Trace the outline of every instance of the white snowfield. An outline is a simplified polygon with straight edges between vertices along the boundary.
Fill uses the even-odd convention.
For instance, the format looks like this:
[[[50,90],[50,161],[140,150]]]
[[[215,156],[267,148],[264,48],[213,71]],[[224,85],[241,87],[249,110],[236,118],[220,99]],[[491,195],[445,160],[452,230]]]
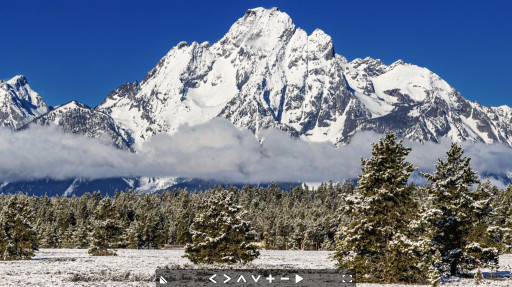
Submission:
[[[456,141],[466,140],[489,143],[501,142],[512,147],[511,107],[486,107],[466,100],[454,88],[432,71],[400,60],[388,66],[379,60],[368,57],[350,61],[335,52],[332,38],[318,28],[310,34],[295,25],[289,15],[276,8],[269,9],[261,8],[248,9],[244,16],[236,21],[225,35],[213,45],[181,42],[167,53],[139,84],[135,83],[130,90],[122,86],[95,109],[111,116],[121,129],[133,136],[135,150],[140,150],[145,142],[157,133],[174,133],[183,125],[198,125],[219,116],[225,118],[239,128],[252,130],[258,137],[258,131],[269,128],[282,129],[311,142],[328,141],[338,146],[347,144],[352,135],[360,131],[371,130],[382,133],[391,130],[408,139],[419,141],[437,141],[446,136]]]
[[[36,118],[48,112],[49,109],[42,97],[29,86],[27,80],[24,76],[18,75],[7,81],[0,80],[0,126],[6,126],[14,129],[22,126]]]
[[[97,257],[89,256],[86,249],[42,249],[36,253],[34,260],[0,262],[0,286],[154,286],[153,278],[157,267],[189,266],[194,268],[188,259],[182,257],[184,253],[183,249],[161,250],[118,250],[118,256],[108,257]],[[285,268],[312,269],[335,268],[335,262],[330,257],[333,252],[321,251],[286,251],[262,250],[260,257],[244,267],[251,268]],[[512,254],[500,256],[500,274],[509,276],[512,264]],[[507,278],[500,280],[486,280],[481,286],[512,286],[512,280]],[[443,286],[478,286],[470,279],[456,280],[443,284]],[[391,287],[407,285],[389,284],[357,284],[357,286],[370,287],[382,286]],[[487,274],[488,270],[483,270],[483,274]]]

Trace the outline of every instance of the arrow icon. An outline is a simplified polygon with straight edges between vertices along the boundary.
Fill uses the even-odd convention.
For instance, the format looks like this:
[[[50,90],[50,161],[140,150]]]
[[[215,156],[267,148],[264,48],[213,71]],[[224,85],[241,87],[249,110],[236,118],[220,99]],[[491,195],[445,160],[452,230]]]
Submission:
[[[261,276],[262,275],[258,275],[256,278],[254,275],[251,275],[251,276],[255,283],[256,282],[257,283]]]
[[[226,283],[231,280],[231,278],[225,274],[223,274],[226,278],[227,279],[223,282]]]
[[[297,283],[303,280],[303,277],[302,277],[297,274],[295,276],[295,283]]]
[[[247,282],[243,275],[240,275],[239,280],[238,278],[237,283],[241,281],[243,281],[245,284]]]
[[[208,279],[214,283],[217,283],[213,278],[217,277],[216,276],[216,274],[215,274]]]

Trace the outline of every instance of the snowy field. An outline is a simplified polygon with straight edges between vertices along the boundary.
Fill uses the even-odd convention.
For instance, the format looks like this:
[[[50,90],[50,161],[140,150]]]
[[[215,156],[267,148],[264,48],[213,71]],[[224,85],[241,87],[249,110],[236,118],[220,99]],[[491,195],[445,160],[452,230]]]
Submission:
[[[183,257],[183,249],[163,250],[118,250],[118,256],[112,257],[92,257],[87,254],[87,250],[79,249],[42,249],[36,253],[34,260],[22,261],[0,262],[0,286],[156,286],[151,281],[157,267],[187,266],[191,263]],[[288,268],[311,269],[334,268],[335,264],[329,257],[332,252],[318,251],[271,251],[263,250],[260,257],[246,267],[273,268]],[[512,265],[512,255],[502,255],[500,259],[500,275],[509,276]],[[485,284],[477,286],[512,286],[512,280],[508,279],[500,280],[485,280]],[[443,284],[445,286],[475,286],[472,280],[465,279]],[[390,287],[398,286],[400,285],[358,284],[356,286],[371,287],[383,286]]]

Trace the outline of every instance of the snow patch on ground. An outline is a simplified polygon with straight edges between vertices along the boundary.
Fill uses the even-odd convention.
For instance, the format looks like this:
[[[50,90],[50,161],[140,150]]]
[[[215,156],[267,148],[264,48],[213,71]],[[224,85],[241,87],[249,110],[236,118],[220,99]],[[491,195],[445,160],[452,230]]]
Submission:
[[[0,261],[0,286],[139,286],[154,286],[153,277],[157,267],[174,266],[191,266],[189,260],[182,257],[184,253],[183,249],[157,250],[117,250],[118,256],[104,257],[94,257],[89,255],[85,249],[40,249],[33,260],[17,261]],[[261,250],[261,256],[245,267],[271,268],[314,269],[335,268],[335,261],[331,258],[332,252],[324,251],[291,251]],[[512,254],[500,256],[500,266],[499,271],[501,275],[509,276],[512,264]],[[459,279],[455,278],[442,285],[445,286],[475,286],[473,279]],[[512,286],[512,281],[508,278],[501,280],[485,280],[484,284],[478,286]],[[397,284],[356,284],[363,287],[390,287],[407,286]],[[485,276],[490,270],[482,270]]]

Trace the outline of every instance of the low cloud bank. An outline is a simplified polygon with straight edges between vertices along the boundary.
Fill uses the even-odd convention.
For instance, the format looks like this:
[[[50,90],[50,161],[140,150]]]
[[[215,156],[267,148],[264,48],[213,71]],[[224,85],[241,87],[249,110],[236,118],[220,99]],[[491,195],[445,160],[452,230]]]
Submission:
[[[362,132],[355,135],[348,146],[336,148],[330,143],[313,143],[290,137],[284,132],[276,130],[261,131],[262,143],[248,130],[239,130],[226,120],[218,118],[202,125],[181,127],[174,135],[160,134],[150,139],[137,154],[120,150],[100,139],[93,139],[82,136],[65,133],[55,127],[32,126],[30,129],[19,132],[12,132],[5,128],[0,129],[0,181],[15,181],[45,178],[62,179],[80,177],[93,179],[115,177],[148,176],[152,177],[169,176],[191,177],[234,182],[300,181],[313,182],[354,178],[361,172],[360,157],[368,158],[371,154],[371,143],[377,142],[382,135],[371,132]],[[504,174],[506,170],[512,170],[512,149],[500,144],[490,145],[464,142],[465,155],[472,158],[472,166],[481,173],[494,174]],[[442,158],[450,146],[450,139],[444,139],[437,143],[418,143],[404,140],[405,145],[414,148],[408,158],[421,171],[432,172],[437,158]]]

